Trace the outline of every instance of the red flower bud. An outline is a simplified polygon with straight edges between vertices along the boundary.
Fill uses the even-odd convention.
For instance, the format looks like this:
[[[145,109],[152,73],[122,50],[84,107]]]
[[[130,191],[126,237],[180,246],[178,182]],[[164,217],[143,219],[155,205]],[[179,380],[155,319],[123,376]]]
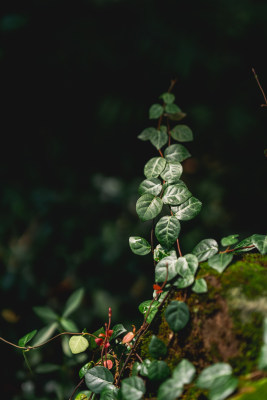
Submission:
[[[105,360],[103,364],[104,364],[104,367],[108,368],[110,370],[113,366],[113,362],[110,360],[105,361],[107,360]]]
[[[112,336],[113,332],[113,330],[108,330],[107,332],[107,336],[110,337]]]
[[[98,346],[101,346],[103,343],[103,339],[99,338],[97,338],[96,337],[95,342]]]
[[[104,346],[104,348],[108,348],[110,345],[110,343],[108,341]]]

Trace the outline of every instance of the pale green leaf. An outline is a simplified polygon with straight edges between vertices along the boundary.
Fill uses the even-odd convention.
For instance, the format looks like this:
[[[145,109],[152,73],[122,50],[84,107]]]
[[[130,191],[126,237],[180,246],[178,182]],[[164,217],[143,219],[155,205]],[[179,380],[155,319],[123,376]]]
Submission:
[[[172,284],[179,289],[183,289],[190,286],[194,283],[194,275],[188,274],[190,275],[188,275],[184,277],[179,278]]]
[[[175,379],[173,378],[169,378],[171,379],[168,379],[160,385],[157,395],[157,400],[176,400],[183,392],[183,384]]]
[[[156,225],[155,229],[155,233],[156,237],[162,246],[163,246],[168,249],[170,248],[177,239],[179,235],[181,227],[179,222],[177,218],[173,216],[165,216],[160,219]]]
[[[267,344],[267,317],[265,317],[263,321],[263,342],[266,346]]]
[[[197,380],[196,384],[199,388],[206,389],[210,389],[212,386],[215,379],[222,376],[228,376],[232,374],[232,368],[229,364],[225,363],[216,363],[204,369],[200,374]]]
[[[209,396],[208,395],[209,400],[223,400],[229,397],[236,389],[238,385],[238,379],[234,377],[231,375],[225,375],[227,376],[222,376],[215,379],[210,389]]]
[[[178,183],[180,184],[169,185],[165,190],[163,195],[162,200],[164,204],[174,205],[178,205],[185,202],[187,200],[192,196],[191,192],[189,191],[185,185],[186,184],[182,184]]]
[[[204,239],[197,245],[195,247],[192,252],[195,256],[196,255],[199,261],[199,262],[204,261],[212,256],[218,252],[218,246],[217,242],[213,239]]]
[[[194,285],[192,287],[192,291],[199,294],[204,293],[206,293],[208,291],[207,284],[204,278],[200,278],[200,279],[195,280]]]
[[[255,234],[252,237],[252,242],[259,251],[263,255],[267,253],[267,235],[263,235]]]
[[[161,193],[162,187],[161,181],[159,179],[155,178],[152,178],[142,181],[139,187],[138,193],[141,195],[146,194],[151,194],[155,196],[157,196]]]
[[[170,162],[181,162],[190,157],[191,157],[191,154],[189,152],[183,145],[179,144],[173,144],[171,145],[165,149],[164,154],[165,159]]]
[[[144,382],[141,378],[134,376],[136,377],[130,377],[123,380],[121,386],[121,390],[122,400],[138,400],[142,399],[145,392],[145,386]]]
[[[201,202],[197,199],[194,197],[190,197],[189,199],[180,205],[172,208],[173,213],[175,213],[175,217],[179,219],[179,220],[183,220],[185,221],[193,219],[196,215],[198,215],[202,207],[202,202]]]
[[[89,344],[87,340],[84,336],[80,335],[74,335],[76,336],[72,336],[69,341],[69,345],[70,349],[73,354],[77,354],[83,352],[88,348]]]
[[[129,244],[131,249],[134,254],[140,255],[144,255],[148,254],[151,250],[151,246],[144,238],[136,236],[129,238]]]
[[[173,104],[166,104],[165,109],[166,113],[171,114],[176,114],[180,112],[181,112],[181,110],[177,105],[172,103]]]
[[[260,353],[258,361],[258,369],[261,370],[267,371],[267,344],[265,344],[261,347],[260,352]]]
[[[155,132],[156,130],[157,132],[156,128],[152,127],[150,127],[145,129],[138,135],[138,139],[145,141],[150,140],[153,135]]]
[[[181,142],[188,142],[193,140],[193,134],[191,129],[186,125],[176,125],[171,131],[171,135],[173,139],[178,141]]]
[[[219,254],[217,254],[209,258],[208,261],[209,266],[216,270],[220,273],[222,273],[231,262],[233,258],[233,254],[221,253]]]
[[[174,183],[178,182],[180,177],[181,177],[183,170],[181,163],[175,162],[176,163],[167,162],[165,168],[161,174],[160,175],[163,180],[169,183]]]
[[[72,294],[68,299],[65,306],[62,316],[65,318],[69,316],[71,314],[77,309],[78,309],[81,303],[85,292],[84,288],[79,288],[81,289],[78,289],[74,292]]]
[[[157,119],[162,115],[164,111],[163,107],[159,104],[153,104],[149,109],[149,119]]]
[[[165,311],[165,318],[171,330],[175,332],[177,332],[184,328],[187,324],[189,320],[190,316],[188,306],[183,302],[177,301],[175,300],[170,303],[167,307]]]
[[[163,205],[163,203],[161,199],[150,194],[145,194],[140,197],[137,202],[136,207],[136,211],[139,217],[142,221],[145,221],[153,219],[161,212]]]
[[[79,330],[75,322],[69,319],[63,318],[61,318],[60,321],[59,321],[64,330],[70,332],[79,332]]]
[[[106,368],[102,366],[98,366],[91,368],[85,375],[85,382],[88,389],[95,393],[99,394],[106,386],[113,382],[114,379],[112,373]]]
[[[155,282],[160,283],[164,282],[166,280],[167,274],[167,266],[168,268],[168,277],[167,281],[169,281],[174,278],[177,274],[176,267],[175,268],[176,259],[170,256],[163,258],[156,266],[155,271]]]
[[[175,95],[174,95],[171,93],[166,92],[164,93],[158,97],[162,99],[163,99],[164,103],[167,104],[171,104],[173,103],[175,99]]]
[[[160,129],[155,131],[151,136],[150,138],[150,142],[151,142],[153,146],[155,146],[157,150],[161,149],[168,141],[168,136],[166,132],[166,128],[164,127],[160,127]]]
[[[53,322],[39,330],[37,334],[35,336],[33,340],[32,346],[35,346],[43,343],[49,339],[51,338],[55,331],[58,327],[58,322]]]
[[[166,164],[166,160],[164,158],[160,157],[154,157],[148,161],[145,165],[144,170],[144,175],[145,175],[147,179],[156,178],[159,176],[164,169]]]
[[[221,239],[221,245],[225,247],[230,246],[238,242],[238,240],[239,234],[232,234],[234,235],[230,235]]]
[[[184,385],[184,384],[188,384],[191,383],[195,375],[196,371],[196,369],[192,363],[186,359],[183,359],[174,369],[172,373],[173,378],[175,379]]]
[[[38,317],[39,317],[45,322],[53,322],[57,320],[58,320],[59,316],[49,307],[45,306],[35,306],[37,307],[33,307],[33,310]]]
[[[183,277],[187,277],[188,275],[192,275],[194,276],[198,268],[198,266],[199,262],[197,257],[195,255],[191,254],[187,254],[187,255],[178,258],[175,265],[177,273]]]

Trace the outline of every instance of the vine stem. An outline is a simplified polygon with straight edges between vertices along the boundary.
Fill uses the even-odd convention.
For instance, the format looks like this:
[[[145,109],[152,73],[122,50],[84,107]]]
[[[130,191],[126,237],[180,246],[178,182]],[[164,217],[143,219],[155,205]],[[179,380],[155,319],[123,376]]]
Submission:
[[[1,337],[0,336],[0,340],[16,348],[18,348],[24,350],[30,350],[39,348],[48,343],[61,336],[66,335],[84,335],[82,336],[88,335],[92,337],[96,338],[98,337],[92,334],[88,333],[81,332],[83,333],[71,332],[63,332],[44,342],[38,345],[34,346],[20,346],[8,341],[5,339]]]
[[[233,252],[239,250],[250,248],[255,248],[255,246],[253,245],[249,245],[251,246],[245,246],[240,248],[232,249],[227,249],[224,251],[220,251],[219,254],[223,254]]]
[[[69,396],[69,400],[73,400],[72,399],[75,393],[84,381],[86,379],[82,378],[81,380],[75,388],[72,393],[70,397]]]
[[[266,104],[261,104],[261,107],[267,107],[267,99],[264,91],[259,81],[258,77],[254,68],[252,68],[252,71],[259,87],[259,89],[260,89],[264,99],[265,103]]]

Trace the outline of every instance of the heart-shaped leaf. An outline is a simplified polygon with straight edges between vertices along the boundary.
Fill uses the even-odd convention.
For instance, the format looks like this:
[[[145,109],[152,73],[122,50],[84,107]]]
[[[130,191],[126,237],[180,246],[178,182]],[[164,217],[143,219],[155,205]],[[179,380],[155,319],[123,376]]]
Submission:
[[[216,270],[220,273],[222,273],[231,262],[233,258],[233,255],[228,253],[219,253],[221,254],[217,254],[209,258],[208,261],[209,266]]]
[[[155,130],[151,136],[150,141],[151,142],[153,146],[155,146],[157,150],[161,149],[168,141],[168,136],[166,132],[167,131],[166,127],[162,126],[161,126],[159,130]]]
[[[192,291],[199,294],[204,293],[206,293],[208,291],[207,284],[204,278],[196,279],[192,287]]]
[[[129,238],[129,244],[132,251],[134,253],[138,255],[144,255],[148,254],[151,250],[151,245],[143,238],[136,236]]]
[[[156,225],[155,230],[155,234],[157,238],[161,245],[168,249],[172,246],[177,239],[179,235],[181,227],[179,222],[177,218],[173,216],[165,216],[160,219]]]
[[[154,358],[156,358],[165,357],[167,353],[167,348],[164,342],[157,337],[156,335],[152,335],[151,342],[150,340],[148,351],[149,349],[149,354]]]
[[[196,369],[192,363],[186,359],[183,359],[174,369],[172,373],[173,378],[178,380],[182,385],[191,383],[195,375],[196,371]]]
[[[204,261],[212,256],[218,252],[218,246],[217,242],[213,239],[204,239],[197,245],[195,247],[192,252],[195,256],[196,255],[199,261],[199,262]]]
[[[157,400],[175,400],[182,394],[183,390],[183,384],[176,379],[172,378],[171,378],[169,379],[168,379],[160,385],[157,395]]]
[[[106,368],[102,366],[97,366],[90,369],[89,370],[85,375],[85,381],[86,385],[90,391],[91,390],[94,393],[101,393],[101,392],[104,388],[112,383],[114,379],[112,373]]]
[[[182,329],[187,325],[190,316],[188,307],[184,302],[176,301],[172,301],[168,306],[166,309],[165,314],[165,318],[170,328],[175,332],[177,332]]]
[[[153,219],[161,212],[163,205],[163,203],[161,199],[150,194],[145,194],[139,198],[136,204],[136,211],[139,217],[142,221],[146,221],[152,219]]]
[[[76,336],[72,336],[69,341],[69,345],[70,349],[73,354],[77,354],[83,352],[88,348],[89,344],[87,340],[84,336],[78,335]]]
[[[165,281],[167,276],[167,281],[169,281],[174,278],[177,274],[176,267],[175,268],[176,259],[170,256],[163,258],[156,266],[155,271],[155,282],[160,283]],[[168,268],[168,276],[167,273],[167,266]]]

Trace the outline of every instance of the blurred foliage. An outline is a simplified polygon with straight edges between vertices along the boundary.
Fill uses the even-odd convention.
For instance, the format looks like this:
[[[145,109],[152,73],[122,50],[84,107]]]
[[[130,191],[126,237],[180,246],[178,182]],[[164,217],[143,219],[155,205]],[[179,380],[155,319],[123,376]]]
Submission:
[[[218,238],[237,231],[244,237],[256,232],[264,234],[266,229],[263,213],[266,208],[266,162],[265,158],[267,113],[259,107],[263,100],[250,68],[255,68],[263,87],[267,90],[265,46],[267,33],[266,26],[267,4],[256,0],[190,2],[147,0],[80,0],[73,3],[56,0],[16,1],[2,1],[0,20],[1,116],[0,279],[1,300],[0,335],[16,342],[27,331],[40,328],[42,324],[31,307],[48,305],[58,312],[74,289],[84,286],[86,294],[81,308],[74,316],[79,328],[94,329],[104,321],[107,308],[113,307],[114,322],[139,323],[137,305],[150,293],[154,277],[148,257],[141,261],[128,250],[128,236],[146,231],[146,224],[139,224],[135,209],[138,185],[143,178],[142,166],[153,155],[149,144],[141,146],[136,137],[148,122],[148,109],[157,99],[157,93],[165,92],[172,77],[179,78],[175,91],[179,106],[188,113],[187,119],[194,132],[195,141],[189,148],[194,157],[184,163],[184,180],[203,204],[203,211],[195,221],[182,225],[181,244],[186,252],[205,236]],[[1,392],[16,400],[33,399],[66,398],[77,379],[78,367],[70,369],[65,365],[77,362],[62,354],[58,343],[49,346],[45,353],[35,351],[33,363],[49,362],[62,364],[61,371],[32,378],[23,368],[23,361],[16,352],[1,343],[10,367],[1,374]],[[66,385],[66,372],[70,376]]]

